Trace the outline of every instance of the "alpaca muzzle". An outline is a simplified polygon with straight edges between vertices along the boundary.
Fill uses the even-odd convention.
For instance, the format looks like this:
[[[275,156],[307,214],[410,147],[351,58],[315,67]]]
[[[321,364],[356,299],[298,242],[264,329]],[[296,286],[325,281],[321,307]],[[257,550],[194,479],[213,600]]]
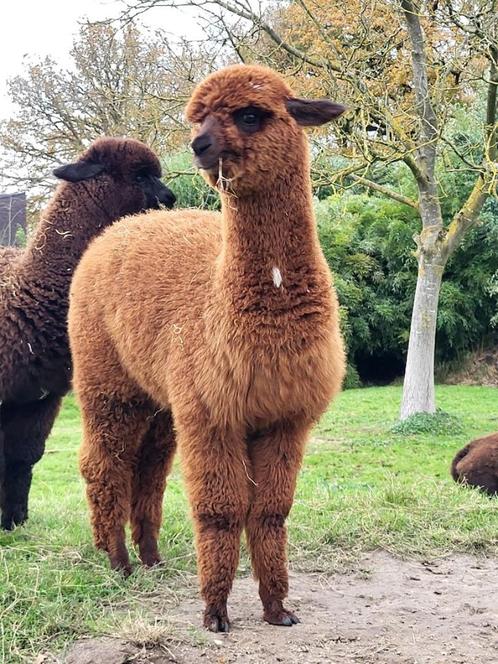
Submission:
[[[195,162],[198,167],[204,170],[212,170],[218,168],[219,160],[222,153],[222,146],[217,136],[217,130],[218,123],[216,119],[209,115],[203,122],[196,137],[190,144],[195,156]]]

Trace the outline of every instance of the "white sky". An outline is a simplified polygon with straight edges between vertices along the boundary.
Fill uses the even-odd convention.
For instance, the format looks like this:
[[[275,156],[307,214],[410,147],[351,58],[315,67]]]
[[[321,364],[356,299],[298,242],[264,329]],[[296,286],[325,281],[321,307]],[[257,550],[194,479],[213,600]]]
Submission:
[[[9,117],[13,109],[8,100],[6,83],[7,79],[22,72],[24,57],[35,59],[49,55],[62,64],[69,63],[69,53],[74,37],[78,32],[78,20],[87,19],[93,21],[118,16],[123,5],[117,0],[85,0],[81,3],[77,0],[2,0],[0,11],[0,119]],[[180,10],[165,8],[159,8],[149,12],[142,17],[141,23],[154,28],[160,28],[175,35],[199,36],[199,29],[192,15]]]

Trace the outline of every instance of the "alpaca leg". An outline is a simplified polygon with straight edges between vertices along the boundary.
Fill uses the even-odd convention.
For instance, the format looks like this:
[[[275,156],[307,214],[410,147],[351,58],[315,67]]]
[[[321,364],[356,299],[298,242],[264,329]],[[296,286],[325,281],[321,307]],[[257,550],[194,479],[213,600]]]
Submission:
[[[0,507],[4,501],[4,489],[5,467],[5,456],[4,435],[2,427],[1,412],[1,403],[0,406]],[[1,513],[1,506],[0,511]]]
[[[0,508],[2,513],[1,528],[8,530],[25,522],[28,517],[28,499],[32,476],[32,469],[34,465],[43,455],[46,440],[51,430],[61,404],[61,397],[49,395],[46,399],[24,404],[2,404],[2,424],[4,436],[4,479],[0,496]]]
[[[297,617],[282,606],[288,591],[288,577],[286,551],[287,541],[285,522],[292,505],[298,471],[300,467],[306,441],[310,427],[306,425],[300,426],[282,424],[248,442],[248,452],[250,457],[252,477],[254,481],[251,504],[246,524],[247,539],[251,555],[253,569],[255,576],[259,581],[259,593],[264,607],[264,619],[271,624],[290,626],[298,621]]]
[[[145,435],[137,454],[135,467],[133,473],[131,511],[132,536],[134,541],[138,546],[141,560],[145,565],[150,566],[160,562],[160,558],[157,543],[162,517],[162,503],[166,482],[166,478],[171,467],[176,447],[176,443],[172,419],[170,412],[157,412],[151,419],[149,428]]]
[[[153,412],[150,404],[147,400],[118,397],[112,398],[100,395],[87,399],[85,395],[80,394],[83,420],[83,440],[80,456],[80,469],[87,484],[87,496],[90,508],[95,543],[97,547],[106,551],[109,557],[111,568],[122,570],[126,575],[132,572],[125,540],[125,526],[130,516],[131,504],[131,490],[136,451],[147,429],[148,424],[147,419]]]
[[[212,428],[200,416],[186,428],[175,414],[175,420],[187,488],[193,515],[196,540],[198,569],[201,593],[205,601],[204,626],[214,632],[230,630],[227,608],[227,599],[232,586],[239,558],[240,538],[247,512],[249,500],[246,471],[248,461],[243,440]]]

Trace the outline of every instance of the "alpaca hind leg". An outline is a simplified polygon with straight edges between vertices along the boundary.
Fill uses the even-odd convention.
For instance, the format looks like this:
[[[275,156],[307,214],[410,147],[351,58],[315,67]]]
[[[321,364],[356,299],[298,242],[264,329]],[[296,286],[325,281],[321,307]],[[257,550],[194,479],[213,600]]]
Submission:
[[[97,547],[107,552],[112,569],[122,570],[126,575],[132,572],[125,540],[125,526],[130,516],[131,504],[131,491],[136,451],[147,429],[147,419],[153,412],[150,402],[145,398],[117,396],[112,397],[100,395],[87,399],[85,394],[80,394],[83,423],[83,440],[80,456],[80,469],[87,484],[87,495],[90,511],[95,543]]]
[[[176,443],[171,413],[158,411],[150,419],[150,424],[137,453],[132,482],[131,517],[132,535],[134,542],[138,545],[141,561],[147,566],[151,566],[160,562],[160,558],[157,544],[162,517],[162,504],[167,475],[170,471],[176,447]]]
[[[187,488],[192,510],[196,540],[198,569],[201,593],[205,601],[204,624],[210,631],[229,631],[230,626],[227,609],[227,599],[232,586],[239,558],[240,538],[248,507],[249,494],[245,469],[248,461],[243,440],[209,426],[202,416],[202,410],[191,407],[192,416],[187,426],[175,415],[175,421]]]
[[[276,426],[247,443],[253,481],[251,502],[246,523],[246,533],[255,577],[259,580],[259,592],[263,605],[265,620],[272,624],[290,626],[299,621],[295,615],[284,608],[283,601],[288,592],[287,549],[287,538],[285,522],[292,505],[298,471],[301,464],[304,448],[310,425],[297,426],[286,424]]]
[[[61,404],[61,397],[50,395],[44,399],[23,404],[2,404],[2,423],[4,438],[4,479],[0,493],[1,525],[3,529],[10,530],[26,521],[28,517],[28,500],[32,477],[32,470],[35,463],[42,457],[45,447],[45,442],[51,430]]]
[[[4,503],[4,496],[5,464],[5,447],[4,442],[5,438],[2,426],[2,406],[0,403],[0,520],[2,511],[1,505]]]

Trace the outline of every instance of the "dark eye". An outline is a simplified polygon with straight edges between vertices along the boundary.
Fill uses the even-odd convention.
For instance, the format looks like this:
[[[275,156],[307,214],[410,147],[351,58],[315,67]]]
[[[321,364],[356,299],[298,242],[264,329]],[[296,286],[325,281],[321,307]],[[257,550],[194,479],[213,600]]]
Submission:
[[[140,170],[136,172],[134,178],[137,183],[142,184],[148,179],[148,171],[145,169],[140,169]]]
[[[265,118],[269,117],[270,113],[258,107],[250,106],[235,111],[233,115],[235,123],[238,127],[238,128],[246,133],[253,133],[259,130]]]
[[[258,115],[257,114],[253,112],[247,111],[242,116],[242,122],[246,124],[247,125],[254,125],[258,123],[259,119]]]

